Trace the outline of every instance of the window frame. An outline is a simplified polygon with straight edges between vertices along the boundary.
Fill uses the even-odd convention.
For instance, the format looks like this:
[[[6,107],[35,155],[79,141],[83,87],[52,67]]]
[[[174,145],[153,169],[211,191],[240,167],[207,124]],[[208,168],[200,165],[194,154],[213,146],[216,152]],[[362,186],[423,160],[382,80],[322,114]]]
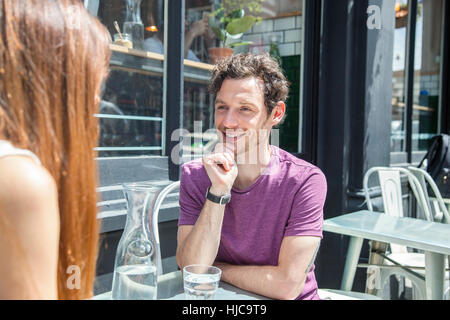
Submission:
[[[405,76],[405,115],[402,120],[405,121],[405,142],[406,146],[405,151],[400,151],[390,152],[390,165],[417,165],[425,155],[427,151],[425,150],[422,151],[412,150],[413,122],[413,103],[415,52],[416,26],[417,16],[418,0],[408,0],[408,11],[406,49]],[[441,57],[443,57],[441,64],[439,98],[438,106],[437,133],[444,132],[449,129],[444,124],[443,118],[446,118],[448,103],[444,98],[445,92],[444,88],[448,87],[448,80],[445,74],[448,64],[448,45],[445,41],[448,35],[448,11],[449,7],[446,1],[443,1],[443,31],[441,37]]]

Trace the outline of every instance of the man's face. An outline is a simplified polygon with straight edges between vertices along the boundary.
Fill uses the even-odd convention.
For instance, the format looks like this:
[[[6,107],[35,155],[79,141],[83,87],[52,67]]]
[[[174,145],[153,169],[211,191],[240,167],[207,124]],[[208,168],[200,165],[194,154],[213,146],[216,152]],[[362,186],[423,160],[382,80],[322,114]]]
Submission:
[[[218,131],[220,141],[226,143],[228,149],[232,149],[235,155],[243,154],[250,151],[250,153],[259,152],[260,146],[266,146],[269,138],[269,133],[272,126],[278,123],[277,119],[274,120],[275,108],[271,115],[268,115],[266,107],[264,103],[263,84],[262,80],[252,77],[243,79],[225,79],[222,84],[221,88],[217,94],[215,102],[215,124]]]

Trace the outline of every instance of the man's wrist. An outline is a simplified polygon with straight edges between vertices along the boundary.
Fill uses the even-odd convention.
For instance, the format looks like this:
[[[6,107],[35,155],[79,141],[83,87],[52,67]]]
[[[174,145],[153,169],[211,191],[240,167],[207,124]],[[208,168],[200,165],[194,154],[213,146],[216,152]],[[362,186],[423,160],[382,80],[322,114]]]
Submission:
[[[220,197],[225,195],[230,194],[230,190],[226,188],[217,187],[211,186],[209,190],[213,195]]]
[[[231,199],[231,194],[229,193],[223,195],[217,196],[219,195],[216,195],[210,191],[210,188],[208,188],[206,194],[206,198],[211,201],[215,203],[217,203],[221,205],[225,205],[229,203]]]
[[[222,273],[221,274],[221,281],[227,281],[227,272],[226,274],[227,263],[215,261],[212,265],[220,269],[221,269]]]

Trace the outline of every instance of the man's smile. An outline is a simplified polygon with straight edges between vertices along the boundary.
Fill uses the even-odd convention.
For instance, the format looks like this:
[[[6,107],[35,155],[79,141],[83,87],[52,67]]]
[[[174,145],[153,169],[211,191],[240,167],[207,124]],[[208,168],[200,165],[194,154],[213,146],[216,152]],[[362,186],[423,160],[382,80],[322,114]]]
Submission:
[[[240,138],[246,135],[247,134],[246,132],[241,130],[237,131],[226,130],[224,133],[222,130],[223,137],[224,135],[225,140],[230,140],[230,139],[235,141]]]

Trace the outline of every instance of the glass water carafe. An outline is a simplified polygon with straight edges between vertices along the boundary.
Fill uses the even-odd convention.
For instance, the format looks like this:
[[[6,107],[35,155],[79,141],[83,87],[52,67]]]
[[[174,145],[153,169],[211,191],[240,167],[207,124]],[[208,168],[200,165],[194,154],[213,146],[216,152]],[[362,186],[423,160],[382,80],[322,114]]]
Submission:
[[[140,6],[142,0],[126,0],[126,16],[125,21],[123,27],[123,32],[131,35],[132,40],[133,44],[133,48],[142,50],[144,45],[144,26],[141,19],[141,11]]]
[[[157,279],[158,271],[157,269],[159,256],[157,252],[156,242],[154,235],[151,231],[152,216],[154,204],[160,189],[148,182],[124,183],[123,189],[127,202],[128,211],[125,227],[117,248],[112,289],[112,299],[125,300],[155,300],[157,297]]]

